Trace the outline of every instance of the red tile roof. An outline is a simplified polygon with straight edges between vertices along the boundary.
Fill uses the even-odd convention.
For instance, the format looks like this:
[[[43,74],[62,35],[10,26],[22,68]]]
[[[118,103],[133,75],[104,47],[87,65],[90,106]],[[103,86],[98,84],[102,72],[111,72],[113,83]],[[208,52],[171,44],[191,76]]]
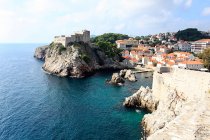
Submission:
[[[194,65],[198,64],[196,65],[203,64],[201,61],[184,61],[180,63],[183,64],[193,64],[191,65],[195,64]]]
[[[209,43],[210,41],[210,39],[203,39],[195,41],[196,42]]]

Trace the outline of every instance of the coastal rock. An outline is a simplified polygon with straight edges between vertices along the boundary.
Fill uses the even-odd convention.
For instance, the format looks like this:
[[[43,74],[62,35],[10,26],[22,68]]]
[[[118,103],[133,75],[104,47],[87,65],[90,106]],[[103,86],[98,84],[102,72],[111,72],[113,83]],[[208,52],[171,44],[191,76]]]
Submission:
[[[165,128],[163,127],[177,116],[180,114],[181,108],[184,103],[185,101],[186,103],[186,98],[184,97],[174,89],[174,90],[169,91],[168,97],[163,102],[162,100],[160,101],[158,106],[155,112],[153,109],[154,112],[151,114],[149,114],[145,115],[142,121],[142,125],[144,126],[145,131],[147,135],[150,135],[163,128]]]
[[[148,96],[144,96],[144,101],[146,100],[148,101],[143,103],[141,99],[141,105],[147,108],[149,103],[147,102],[153,100],[150,100],[154,98],[158,101],[158,105],[155,110],[151,110],[152,112],[151,114],[147,114],[143,117],[142,122],[143,128],[148,140],[178,139],[179,140],[205,140],[210,139],[210,91],[210,74],[197,71],[185,70],[176,68],[171,71],[172,72],[159,74],[160,73],[154,72],[153,78],[152,97]],[[133,103],[133,106],[140,106],[139,102],[127,99],[129,104]],[[147,91],[144,87],[141,94],[145,93]],[[137,97],[133,99],[137,99]]]
[[[126,70],[126,73],[125,70],[121,72],[122,76],[125,72],[125,74],[124,78],[129,80],[130,81],[134,82],[137,81],[136,78],[135,74],[130,70]]]
[[[123,103],[123,104],[125,107],[134,108],[145,108],[149,111],[151,112],[155,110],[156,110],[158,103],[158,101],[152,96],[152,92],[150,88],[148,87],[144,88],[143,85],[138,91],[131,96],[124,99],[126,100]]]
[[[127,71],[126,69],[122,70],[121,70],[119,74],[120,76],[124,78]]]
[[[117,73],[113,73],[111,80],[108,82],[111,84],[122,85],[124,82],[123,78]]]
[[[128,78],[128,80],[133,82],[137,81],[136,78],[135,74],[132,73]]]
[[[127,78],[132,74],[132,71],[130,70],[126,70],[126,72],[124,78],[128,79]]]
[[[44,49],[37,48],[37,49],[35,53],[37,58],[44,58],[45,62],[43,66],[43,69],[48,72],[56,75],[61,77],[68,76],[79,78],[87,76],[93,73],[97,70],[104,69],[122,69],[127,67],[120,62],[120,57],[116,56],[112,58],[109,57],[99,48],[86,43],[73,43],[73,44],[66,47],[62,46],[62,44],[55,44],[51,43],[45,50],[46,51],[41,51]]]
[[[38,59],[43,60],[45,59],[45,56],[49,46],[47,45],[45,46],[39,47],[35,49],[34,57]]]

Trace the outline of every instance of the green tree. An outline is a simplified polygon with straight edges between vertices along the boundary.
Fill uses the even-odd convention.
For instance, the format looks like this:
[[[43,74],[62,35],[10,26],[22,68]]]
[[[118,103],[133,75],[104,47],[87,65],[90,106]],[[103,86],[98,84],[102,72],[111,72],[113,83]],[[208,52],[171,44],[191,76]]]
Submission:
[[[204,65],[209,71],[210,69],[210,48],[207,49],[206,48],[202,54],[199,54],[199,57],[202,58]]]
[[[136,40],[140,40],[143,39],[139,36],[136,36],[135,38]]]
[[[109,43],[115,44],[115,41],[118,40],[128,39],[129,37],[129,36],[124,34],[110,33],[105,33],[105,34],[98,36],[95,37],[91,39],[92,43],[96,43],[100,41],[107,42],[111,42]]]
[[[184,30],[178,31],[175,35],[175,36],[178,40],[193,41],[194,41],[205,38],[209,38],[209,36],[207,36],[201,33],[202,32],[197,30],[199,29],[193,28],[189,28]]]
[[[115,57],[116,55],[121,56],[121,52],[123,51],[117,48],[116,47],[115,45],[109,42],[105,41],[100,41],[96,43],[97,47],[98,45],[99,47],[107,56],[111,57]]]
[[[118,40],[128,39],[130,37],[127,35],[122,34],[110,33],[105,33],[105,34],[98,36],[95,37],[91,39],[91,42],[96,44],[101,50],[103,50],[106,55],[113,58],[113,57],[117,56],[117,55],[121,57],[121,54],[122,50],[121,50],[116,47],[116,43],[114,43]]]

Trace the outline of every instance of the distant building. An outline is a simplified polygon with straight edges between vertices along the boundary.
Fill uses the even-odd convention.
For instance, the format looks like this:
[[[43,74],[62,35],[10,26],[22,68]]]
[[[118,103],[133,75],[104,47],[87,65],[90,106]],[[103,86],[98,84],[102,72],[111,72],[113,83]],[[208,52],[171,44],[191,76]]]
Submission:
[[[169,48],[164,45],[160,46],[155,46],[154,50],[155,50],[156,53],[160,52],[163,53],[167,53],[169,50]]]
[[[117,40],[116,42],[117,46],[117,48],[124,49],[131,49],[133,47],[137,47],[139,43],[139,41],[132,38],[128,38],[130,39],[121,40]]]
[[[185,61],[178,63],[178,67],[181,68],[193,70],[199,70],[203,68],[204,68],[204,66],[202,62],[198,60],[194,61]]]
[[[91,42],[90,41],[90,31],[86,30],[84,30],[80,32],[77,32],[74,34],[70,36],[60,35],[62,36],[56,36],[54,37],[54,41],[52,42],[57,43],[61,43],[65,48],[69,43],[74,42],[81,42],[79,41],[87,43]]]
[[[192,43],[191,47],[191,51],[195,53],[202,53],[204,50],[205,49],[210,47],[210,39],[203,39],[193,42]]]
[[[175,49],[173,50],[176,50],[179,51],[177,50],[182,51],[186,51],[190,52],[191,50],[191,46],[188,42],[184,41],[180,41],[176,44],[175,44],[173,48]]]
[[[142,64],[144,65],[148,65],[149,59],[148,57],[142,57]]]

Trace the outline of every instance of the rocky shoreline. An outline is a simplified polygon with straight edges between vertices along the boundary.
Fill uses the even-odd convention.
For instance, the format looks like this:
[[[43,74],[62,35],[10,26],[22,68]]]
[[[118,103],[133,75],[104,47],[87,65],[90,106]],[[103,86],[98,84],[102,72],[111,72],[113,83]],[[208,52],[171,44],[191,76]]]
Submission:
[[[136,82],[137,80],[134,72],[131,71],[133,70],[129,70],[125,69],[123,70],[122,70],[118,73],[113,73],[111,80],[107,80],[108,83],[110,84],[122,86],[124,84],[125,80],[131,81],[132,82]]]
[[[36,58],[44,61],[45,60],[45,56],[47,51],[49,47],[48,45],[40,47],[39,47],[35,49],[34,57]]]
[[[153,88],[151,89],[147,87],[146,88],[142,87],[135,93],[129,97],[125,98],[123,105],[130,108],[141,108],[146,109],[152,113],[150,114],[146,114],[143,118],[141,123],[145,131],[148,140],[158,140],[171,139],[186,140],[184,139],[192,140],[196,139],[201,140],[210,139],[210,95],[207,91],[210,89],[210,85],[208,85],[210,79],[207,77],[210,77],[209,73],[204,73],[200,72],[183,70],[178,69],[169,73],[161,74],[155,72],[153,79]],[[186,83],[184,86],[184,83],[188,81],[188,79],[182,83],[183,82],[179,80],[189,76],[191,77],[191,81],[195,82],[197,86],[191,87],[194,90],[190,90]],[[192,75],[200,75],[199,80],[196,76],[190,76]],[[202,85],[202,89],[198,85]],[[203,83],[205,80],[206,84]],[[173,80],[176,79],[176,81]]]
[[[146,87],[142,87],[135,93],[132,96],[125,98],[123,105],[129,108],[138,108],[147,109],[151,114],[145,115],[141,123],[144,129],[148,140],[178,139],[183,140],[187,139],[191,140],[198,139],[210,139],[210,96],[209,92],[210,86],[210,77],[209,73],[205,73],[193,71],[177,69],[175,69],[170,72],[160,74],[154,71],[152,89]],[[130,70],[125,70],[127,67],[122,63],[118,55],[111,58],[98,48],[87,44],[74,44],[65,48],[58,44],[52,44],[50,45],[37,48],[34,55],[36,58],[44,61],[43,70],[51,74],[63,77],[68,76],[78,78],[85,77],[99,70],[108,69],[124,69],[118,73],[114,73],[109,83],[119,85],[123,85],[125,80],[136,81],[135,74]]]
[[[64,47],[60,44],[55,44],[51,43],[50,45],[39,47],[35,50],[34,57],[36,58],[44,61],[43,67],[42,67],[46,72],[59,76],[63,77],[67,76],[71,77],[80,78],[88,76],[94,73],[99,70],[110,69],[116,70],[118,69],[122,69],[129,68],[122,62],[121,57],[117,55],[113,57],[108,56],[99,48],[86,43],[76,43],[71,45],[67,47]]]
[[[146,109],[150,112],[152,112],[156,110],[159,102],[152,96],[152,90],[148,87],[144,88],[146,87],[141,86],[139,90],[131,96],[126,98],[125,97],[125,101],[123,103],[124,106],[130,108],[137,108]]]

